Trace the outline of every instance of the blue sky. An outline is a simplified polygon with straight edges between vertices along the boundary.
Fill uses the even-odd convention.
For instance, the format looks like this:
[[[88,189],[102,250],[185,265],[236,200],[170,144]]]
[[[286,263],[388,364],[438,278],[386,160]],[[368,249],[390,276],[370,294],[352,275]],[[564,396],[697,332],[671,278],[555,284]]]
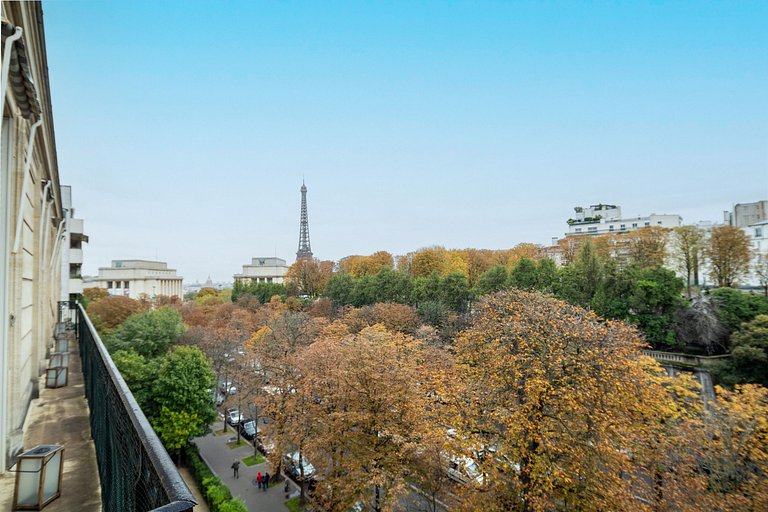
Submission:
[[[604,202],[622,205],[623,214],[678,213],[689,223],[718,219],[734,203],[768,199],[768,2],[393,2],[293,1],[271,2],[105,2],[51,0],[43,4],[61,181],[72,186],[75,205],[90,237],[83,271],[93,274],[112,259],[144,258],[165,260],[190,282],[207,278],[230,280],[251,257],[276,255],[292,262],[297,248],[301,180],[307,181],[312,248],[317,258],[328,259],[383,250],[400,254],[426,246],[508,248],[522,242],[547,243],[564,232],[573,207]]]

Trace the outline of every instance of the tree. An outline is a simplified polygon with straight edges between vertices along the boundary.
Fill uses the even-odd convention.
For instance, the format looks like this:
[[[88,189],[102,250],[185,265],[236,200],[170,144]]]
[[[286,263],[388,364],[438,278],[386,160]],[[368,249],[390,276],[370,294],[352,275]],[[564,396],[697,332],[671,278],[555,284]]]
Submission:
[[[681,279],[677,277],[673,271],[662,267],[649,267],[635,271],[633,291],[628,301],[630,309],[628,319],[636,323],[651,343],[657,347],[667,347],[677,344],[673,327],[674,320],[678,310],[685,307],[681,294],[684,285]]]
[[[730,385],[741,383],[756,383],[768,387],[768,315],[758,315],[752,320],[742,325],[740,330],[731,335],[731,355],[730,366],[723,376],[725,382]]]
[[[306,313],[290,311],[276,311],[272,318],[247,341],[246,350],[259,364],[265,380],[268,384],[256,400],[264,416],[271,418],[273,441],[276,448],[271,457],[271,461],[278,475],[282,462],[281,456],[285,453],[292,438],[290,421],[294,413],[289,405],[292,395],[296,392],[299,375],[294,357],[314,340],[318,330],[315,321]]]
[[[732,288],[718,288],[711,292],[717,316],[724,326],[731,332],[737,331],[743,323],[752,321],[757,315],[764,314],[768,314],[768,298],[761,296],[743,292]]]
[[[155,379],[159,371],[159,360],[155,359],[148,359],[134,351],[135,350],[120,350],[112,354],[112,359],[142,410],[148,411],[151,405],[152,395],[152,387]]]
[[[233,288],[231,298],[232,302],[236,302],[245,294],[256,297],[262,304],[266,304],[275,296],[286,297],[286,291],[285,286],[281,283],[269,283],[265,282],[249,283],[244,283],[236,281]]]
[[[536,262],[526,257],[523,257],[516,263],[509,275],[509,283],[511,287],[523,290],[531,290],[535,288],[537,280]]]
[[[625,235],[629,241],[630,259],[633,264],[640,267],[654,267],[663,266],[665,262],[666,252],[666,248],[670,230],[659,226],[648,226]]]
[[[706,472],[709,489],[716,499],[718,509],[730,511],[756,510],[768,510],[768,490],[765,484],[765,478],[768,473],[768,389],[758,385],[737,386],[733,393],[719,388],[718,395],[705,422],[707,443],[702,451],[701,465]]]
[[[748,271],[751,258],[751,245],[748,236],[739,228],[732,226],[716,226],[712,231],[705,249],[705,254],[710,262],[711,270],[710,275],[719,287],[733,287],[741,276]]]
[[[768,253],[765,252],[758,254],[755,260],[755,266],[754,270],[760,284],[763,288],[764,294],[768,298]]]
[[[105,296],[98,299],[94,298],[89,303],[87,311],[95,327],[102,337],[106,337],[130,317],[135,314],[147,309],[147,306],[138,301],[122,296]]]
[[[601,283],[602,275],[602,266],[595,252],[590,240],[585,240],[580,246],[574,263],[565,267],[560,275],[561,279],[557,291],[557,295],[568,302],[586,307],[590,304]]]
[[[553,292],[557,282],[558,276],[558,270],[554,261],[549,258],[543,258],[538,263],[536,282],[536,289],[540,291],[549,293]]]
[[[658,413],[664,391],[653,376],[662,374],[659,366],[638,353],[644,342],[634,329],[618,322],[605,322],[584,309],[534,293],[513,290],[487,297],[480,303],[478,320],[457,338],[455,377],[448,386],[451,424],[455,427],[457,445],[476,462],[485,478],[468,492],[465,509],[525,511],[565,509],[570,510],[627,510],[643,508],[635,499],[632,478],[632,462],[625,452],[633,446],[645,422],[653,420]]]
[[[165,353],[169,347],[177,342],[184,329],[180,313],[172,307],[164,307],[156,310],[149,310],[138,313],[130,317],[106,339],[107,348],[112,352],[119,350],[127,350],[132,349],[144,357],[151,358],[157,357]]]
[[[351,298],[354,286],[354,278],[348,273],[339,272],[332,275],[328,282],[324,291],[325,296],[331,299],[335,306],[339,306],[351,304]]]
[[[195,347],[178,346],[163,357],[158,374],[153,386],[153,404],[146,413],[155,428],[159,425],[171,443],[171,447],[183,446],[194,436],[203,435],[217,415],[210,391],[215,386],[215,376],[205,355]],[[184,424],[179,426],[179,430],[169,430],[168,423],[174,418],[184,419]]]
[[[385,251],[379,251],[369,256],[361,256],[355,255],[342,258],[339,262],[339,268],[340,272],[349,274],[354,277],[360,277],[364,275],[374,275],[379,272],[382,268],[394,269],[394,260],[393,255]]]
[[[684,273],[686,278],[687,297],[692,298],[691,289],[692,279],[694,285],[698,286],[698,279],[699,267],[702,262],[705,243],[706,232],[702,229],[695,226],[681,226],[674,228],[672,235],[672,256],[676,269]]]
[[[417,363],[420,359],[418,346],[411,337],[389,332],[380,325],[363,329],[359,334],[318,340],[306,349],[298,360],[300,380],[291,402],[302,402],[303,416],[297,430],[308,424],[313,426],[313,432],[303,440],[305,451],[315,460],[328,461],[328,471],[314,493],[325,511],[347,511],[357,500],[369,503],[374,511],[389,510],[406,489],[407,462],[414,453],[423,428],[425,393],[418,387],[420,376]]]
[[[316,297],[322,293],[332,275],[334,264],[332,261],[321,261],[316,258],[312,259],[300,259],[293,263],[288,269],[286,276],[286,280],[293,283],[298,286],[299,293],[307,295],[311,297]]]
[[[505,266],[501,265],[496,265],[480,275],[477,281],[476,289],[476,293],[480,296],[500,291],[506,288],[508,279],[508,274]]]
[[[163,443],[167,450],[177,453],[177,465],[180,465],[180,457],[181,451],[195,435],[199,435],[200,418],[195,413],[191,413],[184,410],[172,410],[165,406],[163,406],[158,417],[156,419],[153,427]]]
[[[376,290],[375,297],[377,302],[395,302],[403,304],[407,304],[411,298],[413,286],[413,282],[409,275],[403,272],[395,271],[387,267],[382,267],[376,275],[374,281]]]
[[[465,311],[469,300],[471,296],[465,276],[460,273],[450,273],[441,280],[439,287],[439,293],[440,301],[447,307],[454,311],[461,312]]]

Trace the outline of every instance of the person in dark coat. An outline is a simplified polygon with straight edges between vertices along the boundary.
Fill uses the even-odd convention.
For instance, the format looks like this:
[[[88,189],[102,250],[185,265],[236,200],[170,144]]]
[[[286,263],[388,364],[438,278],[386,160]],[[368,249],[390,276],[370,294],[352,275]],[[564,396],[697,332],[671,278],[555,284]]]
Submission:
[[[239,460],[235,460],[232,464],[233,471],[233,475],[235,478],[239,478],[239,468],[240,462]]]
[[[267,491],[269,486],[270,476],[268,472],[265,472],[265,473],[262,478],[262,483],[264,492],[265,491]]]

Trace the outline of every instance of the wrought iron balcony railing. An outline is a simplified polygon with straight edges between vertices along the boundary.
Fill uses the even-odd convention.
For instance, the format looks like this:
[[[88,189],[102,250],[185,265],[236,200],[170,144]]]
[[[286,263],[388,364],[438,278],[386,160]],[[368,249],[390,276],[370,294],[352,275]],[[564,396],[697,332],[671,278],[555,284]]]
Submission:
[[[91,434],[95,446],[100,478],[103,510],[123,512],[140,512],[155,511],[170,512],[191,511],[197,503],[120,374],[82,306],[76,303],[69,303],[69,319],[73,322],[79,340],[85,391],[89,403]]]

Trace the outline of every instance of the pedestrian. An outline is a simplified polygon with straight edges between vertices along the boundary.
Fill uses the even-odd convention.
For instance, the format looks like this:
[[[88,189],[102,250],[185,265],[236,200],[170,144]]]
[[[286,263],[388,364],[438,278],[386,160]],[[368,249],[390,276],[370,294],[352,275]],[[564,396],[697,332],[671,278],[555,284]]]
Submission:
[[[261,489],[262,483],[262,476],[261,472],[258,472],[257,475],[256,479],[258,488]]]
[[[266,473],[263,476],[263,490],[266,492],[268,489],[269,484],[270,480],[270,476],[268,472],[264,472]]]
[[[239,478],[239,469],[240,461],[238,460],[233,461],[231,468],[232,466],[233,470],[233,475],[235,478]]]

